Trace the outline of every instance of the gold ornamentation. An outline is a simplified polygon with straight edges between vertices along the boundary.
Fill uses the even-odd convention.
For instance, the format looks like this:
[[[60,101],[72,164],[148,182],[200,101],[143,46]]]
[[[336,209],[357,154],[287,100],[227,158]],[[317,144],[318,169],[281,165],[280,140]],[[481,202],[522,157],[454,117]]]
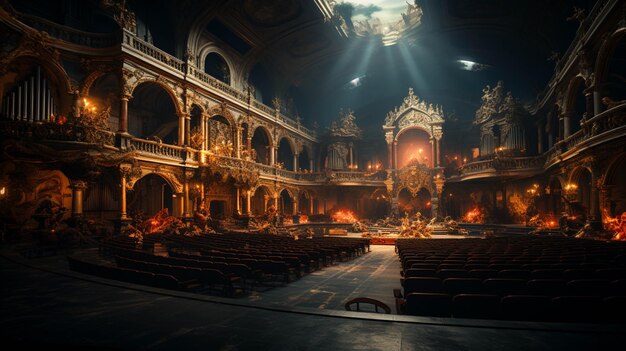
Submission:
[[[434,195],[433,186],[433,180],[430,170],[424,166],[420,165],[416,166],[406,167],[400,171],[398,178],[398,185],[397,190],[399,191],[404,188],[407,188],[414,198],[417,194],[420,188],[424,188]]]
[[[349,110],[345,114],[342,109],[339,114],[339,120],[331,122],[330,131],[330,135],[334,137],[340,137],[361,138],[362,132],[355,122],[356,118],[353,111]]]

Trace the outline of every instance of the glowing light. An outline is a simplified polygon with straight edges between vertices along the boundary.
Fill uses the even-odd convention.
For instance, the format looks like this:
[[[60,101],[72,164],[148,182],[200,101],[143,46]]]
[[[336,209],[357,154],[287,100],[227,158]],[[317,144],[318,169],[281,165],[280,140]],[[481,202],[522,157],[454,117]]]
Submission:
[[[483,70],[490,66],[472,61],[466,60],[457,60],[456,62],[460,63],[460,68],[463,70],[470,71],[474,71],[474,72]]]
[[[467,212],[462,219],[466,222],[472,223],[481,224],[484,222],[484,216],[483,214],[478,207],[475,207]]]
[[[338,210],[332,215],[331,216],[335,222],[344,223],[353,223],[358,221],[358,217],[352,211],[348,210]]]
[[[626,240],[626,212],[624,212],[618,217],[614,217],[610,216],[610,215],[606,209],[604,209],[603,214],[603,223],[605,230],[609,231],[612,236],[611,240]]]
[[[6,186],[5,188],[4,186],[0,188],[0,196],[4,196],[6,193]]]

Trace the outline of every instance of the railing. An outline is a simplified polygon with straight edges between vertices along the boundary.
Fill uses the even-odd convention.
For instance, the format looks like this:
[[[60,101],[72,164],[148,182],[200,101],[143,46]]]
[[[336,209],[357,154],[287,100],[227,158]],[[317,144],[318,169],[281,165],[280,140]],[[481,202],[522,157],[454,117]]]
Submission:
[[[97,129],[97,128],[67,123],[61,124],[50,122],[34,122],[23,120],[18,120],[2,119],[0,122],[0,132],[3,136],[18,138],[32,138],[41,141],[57,141],[80,142],[89,144],[108,145],[113,145],[115,134],[110,131]]]
[[[143,54],[147,58],[151,58],[183,74],[186,72],[199,81],[206,84],[211,87],[220,91],[244,104],[247,104],[247,94],[217,79],[171,55],[138,38],[131,31],[123,30],[123,45],[127,46]],[[283,114],[279,114],[278,120],[281,124],[289,126],[312,138],[315,138],[315,131],[313,131]],[[276,110],[252,98],[251,106],[259,110],[268,114],[268,119],[274,119]]]
[[[120,44],[120,36],[119,32],[103,34],[99,33],[92,33],[80,31],[75,29],[52,22],[42,18],[25,14],[20,14],[18,17],[19,20],[29,26],[39,31],[45,32],[52,37],[58,39],[81,46],[85,46],[93,48],[110,48]]]
[[[170,158],[178,160],[183,160],[184,152],[185,148],[180,146],[170,145],[154,141],[136,138],[130,138],[129,141],[130,150],[157,156]]]
[[[564,140],[559,142],[552,148],[546,152],[546,165],[554,163],[558,156],[562,156],[569,152],[585,145],[589,145],[601,140],[610,132],[616,131],[619,129],[626,129],[626,103],[624,103],[602,112],[590,119],[581,123],[581,129]]]
[[[128,46],[150,58],[152,58],[170,67],[179,72],[184,73],[186,68],[183,61],[148,43],[141,40],[130,32],[124,30],[124,39],[123,43]]]

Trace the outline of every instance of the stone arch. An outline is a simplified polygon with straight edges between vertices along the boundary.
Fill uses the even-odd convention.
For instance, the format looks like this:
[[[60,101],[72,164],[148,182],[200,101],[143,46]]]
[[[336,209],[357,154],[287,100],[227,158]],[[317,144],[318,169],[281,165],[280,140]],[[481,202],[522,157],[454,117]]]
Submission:
[[[130,190],[134,190],[128,194],[128,208],[129,212],[140,211],[144,213],[148,216],[152,216],[162,209],[167,208],[170,215],[174,215],[175,208],[174,205],[174,198],[178,192],[173,185],[172,179],[163,173],[155,172],[147,172],[134,181]]]
[[[175,174],[168,172],[148,170],[149,169],[142,169],[141,174],[137,177],[127,182],[127,187],[130,191],[136,183],[136,182],[148,175],[153,174],[163,178],[172,189],[176,193],[183,193],[183,184],[180,182]]]
[[[570,135],[581,129],[580,123],[584,114],[587,110],[586,99],[584,92],[586,88],[586,83],[584,78],[582,75],[578,75],[573,78],[569,82],[563,107],[565,115],[570,119]]]
[[[616,47],[626,32],[626,27],[622,26],[609,35],[603,42],[597,54],[595,69],[594,73],[595,77],[595,82],[596,89],[600,88],[601,90],[603,84],[607,81],[607,77],[609,66],[609,61]]]
[[[275,140],[274,142],[273,136],[270,130],[265,126],[253,123],[251,123],[250,126],[250,132],[252,136],[256,133],[257,129],[259,129],[263,131],[268,139],[270,146],[274,146],[275,144]]]
[[[261,184],[254,189],[252,193],[251,204],[252,209],[251,210],[254,215],[262,215],[267,212],[268,207],[273,204],[274,199],[273,194],[269,186]]]
[[[223,104],[216,105],[210,108],[209,107],[208,114],[209,118],[212,118],[217,116],[221,116],[227,120],[229,125],[234,129],[237,125],[236,120],[234,116],[229,110],[226,104],[222,103]]]
[[[130,95],[133,96],[137,87],[143,84],[154,84],[162,88],[170,97],[174,105],[176,113],[179,117],[184,112],[183,109],[184,104],[181,99],[171,87],[162,80],[158,79],[145,78],[143,79],[139,79],[133,83],[129,88]]]
[[[179,121],[180,113],[180,106],[176,100],[172,96],[172,91],[166,88],[162,85],[152,80],[147,80],[139,84],[135,85],[132,92],[134,96],[128,103],[128,129],[129,133],[137,137],[149,139],[169,144],[182,144],[180,138],[181,134]]]
[[[410,130],[420,130],[426,132],[431,138],[433,137],[431,128],[427,128],[423,126],[411,125],[402,128],[398,130],[398,131],[395,135],[394,141],[398,141],[399,137],[406,132]]]
[[[296,152],[295,146],[292,139],[286,136],[281,136],[283,137],[278,138],[277,144],[278,148],[277,156],[278,156],[276,161],[284,164],[286,170],[294,170],[294,156]],[[288,150],[285,150],[285,146],[288,146]]]
[[[228,53],[212,43],[210,43],[201,48],[200,47],[198,58],[198,65],[203,72],[205,72],[205,63],[206,59],[210,54],[214,54],[219,56],[223,60],[227,67],[229,71],[229,82],[224,82],[216,77],[214,78],[219,80],[225,84],[232,86],[235,81],[237,81],[237,76],[235,73],[237,72],[236,67],[233,60]]]
[[[278,209],[279,213],[286,215],[291,215],[294,211],[294,203],[298,200],[294,195],[293,191],[288,188],[281,188],[278,192],[278,197],[279,207]]]
[[[592,169],[584,165],[575,168],[570,175],[569,182],[566,186],[566,194],[569,190],[570,199],[574,199],[570,202],[570,210],[575,216],[578,211],[579,215],[588,216],[590,213],[593,201],[594,192],[592,189],[594,186],[593,181],[594,177]],[[572,185],[576,185],[575,189],[569,189],[567,188]]]

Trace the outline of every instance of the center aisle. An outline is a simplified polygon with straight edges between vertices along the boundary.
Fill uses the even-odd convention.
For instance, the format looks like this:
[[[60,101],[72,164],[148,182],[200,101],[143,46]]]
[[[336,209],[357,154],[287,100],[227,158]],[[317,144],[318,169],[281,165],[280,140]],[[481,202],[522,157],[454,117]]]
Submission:
[[[396,314],[393,288],[400,288],[400,264],[393,245],[371,245],[371,252],[355,259],[318,270],[284,286],[269,288],[265,291],[259,287],[246,299],[253,301],[284,306],[323,309],[344,310],[344,303],[356,297],[368,297],[384,302],[392,309],[392,314]]]

